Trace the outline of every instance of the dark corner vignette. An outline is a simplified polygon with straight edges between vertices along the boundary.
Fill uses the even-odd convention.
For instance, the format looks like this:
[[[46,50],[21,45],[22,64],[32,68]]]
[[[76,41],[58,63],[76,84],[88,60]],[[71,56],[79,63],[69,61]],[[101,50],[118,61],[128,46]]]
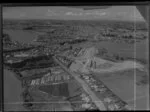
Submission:
[[[136,43],[145,42],[147,31],[141,17],[137,17],[138,22],[134,23],[133,18],[131,13],[131,18],[128,17],[132,11],[131,9],[136,9],[136,13],[144,17],[146,16],[140,8],[140,3],[135,3],[136,7],[133,8],[134,3],[116,4],[112,5],[104,3],[105,4],[94,4],[87,8],[86,3],[74,5],[69,3],[63,4],[52,4],[54,8],[50,6],[46,5],[48,8],[44,7],[45,5],[38,7],[41,4],[31,4],[25,4],[27,5],[20,4],[21,8],[18,8],[19,4],[14,5],[12,4],[6,4],[8,7],[7,14],[4,14],[5,20],[1,22],[1,34],[2,34],[2,25],[5,30],[5,35],[1,35],[8,39],[9,40],[9,44],[7,49],[3,50],[2,37],[1,40],[1,48],[0,53],[5,55],[4,56],[5,61],[2,54],[0,61],[2,62],[0,71],[3,75],[3,65],[9,70],[8,74],[11,75],[10,70],[18,82],[17,88],[21,87],[24,89],[18,94],[23,100],[23,106],[25,110],[33,111],[43,109],[48,109],[51,111],[55,111],[60,108],[55,105],[59,100],[59,106],[63,107],[60,102],[66,102],[67,106],[62,109],[69,109],[75,111],[79,110],[83,111],[100,110],[134,110],[133,103],[135,97],[130,98],[133,93],[132,83],[133,73],[133,65],[137,63],[136,67],[139,80],[136,84],[138,92],[141,87],[147,85],[148,81],[144,71],[148,63],[144,56],[145,51],[144,50],[139,51],[137,48],[138,57],[132,57],[130,50],[134,50],[127,46],[132,46]],[[101,10],[95,5],[105,5],[112,6],[112,10],[106,8],[105,10]],[[137,36],[135,40],[133,31],[135,31],[134,24],[137,24]],[[149,23],[149,19],[145,18],[147,23]],[[119,5],[123,7],[117,9]],[[35,5],[37,13],[34,13],[35,9]],[[4,81],[2,80],[2,90]],[[126,17],[120,14],[126,14]],[[1,74],[1,80],[4,77]],[[111,15],[107,17],[107,13]],[[142,104],[143,109],[144,107],[141,102],[137,102]],[[62,7],[55,7],[59,5]],[[20,10],[19,16],[17,15]],[[147,3],[143,3],[144,6]],[[48,15],[42,15],[43,13]],[[139,54],[142,51],[142,55]],[[11,84],[10,87],[14,87]]]
[[[3,101],[3,50],[2,46],[3,48],[2,39],[2,4],[0,4],[0,111],[3,111],[3,106],[4,108]]]

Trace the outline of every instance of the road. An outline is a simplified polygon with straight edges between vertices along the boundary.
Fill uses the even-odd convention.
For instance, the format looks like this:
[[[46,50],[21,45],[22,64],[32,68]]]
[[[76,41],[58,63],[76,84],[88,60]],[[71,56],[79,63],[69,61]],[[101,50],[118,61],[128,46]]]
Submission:
[[[130,60],[126,60],[121,62],[114,62],[98,57],[95,56],[96,52],[97,54],[97,49],[93,47],[89,48],[87,48],[83,54],[82,56],[76,58],[75,61],[77,63],[73,63],[71,68],[72,69],[75,71],[79,70],[80,71],[85,73],[89,73],[89,71],[91,71],[95,73],[110,73],[120,71],[128,70],[133,69],[137,69],[141,71],[145,71],[145,66],[142,64],[135,61]],[[89,66],[91,62],[94,62],[95,64],[95,66],[89,67]]]
[[[93,103],[95,103],[95,104],[99,110],[106,110],[106,108],[103,103],[95,94],[91,89],[85,82],[85,81],[80,78],[79,75],[73,72],[66,67],[57,59],[56,58],[55,56],[53,57],[56,62],[62,67],[62,69],[75,78],[77,81],[82,87],[85,91],[87,94],[88,92],[88,94],[91,98]]]

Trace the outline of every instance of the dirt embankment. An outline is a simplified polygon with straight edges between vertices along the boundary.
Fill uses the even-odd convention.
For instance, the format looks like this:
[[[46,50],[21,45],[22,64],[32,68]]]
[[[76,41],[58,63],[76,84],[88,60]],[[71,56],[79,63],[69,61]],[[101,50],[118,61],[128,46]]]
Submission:
[[[74,71],[80,71],[85,73],[89,73],[90,71],[95,72],[102,73],[113,72],[126,70],[131,69],[138,69],[142,71],[146,70],[145,69],[144,65],[141,64],[137,62],[131,60],[127,60],[120,62],[114,62],[100,58],[96,57],[95,54],[97,53],[97,49],[93,47],[86,49],[82,56],[79,57],[75,60],[75,64],[74,62],[70,67],[71,70]]]

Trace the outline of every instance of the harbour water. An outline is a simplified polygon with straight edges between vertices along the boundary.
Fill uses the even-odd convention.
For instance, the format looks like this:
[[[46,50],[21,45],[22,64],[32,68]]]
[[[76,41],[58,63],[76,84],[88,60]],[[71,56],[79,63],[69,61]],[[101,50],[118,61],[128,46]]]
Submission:
[[[16,78],[14,73],[5,69],[4,70],[4,75],[3,73],[4,77],[4,110],[9,111],[9,110],[14,111],[19,111],[19,110],[21,111],[26,110],[23,106],[22,104],[23,102],[21,95],[21,94],[23,90],[22,86],[21,85],[21,81]]]
[[[118,53],[122,55],[133,56],[131,57],[135,56],[135,57],[143,59],[144,58],[148,59],[148,50],[149,52],[148,47],[149,49],[148,44],[149,41],[148,38],[139,42],[134,43],[136,44],[119,43],[111,42],[107,41],[103,41],[92,43],[96,46],[101,48],[102,47],[103,47],[109,50],[109,51]],[[36,38],[37,38],[38,35],[42,33],[40,32],[31,31],[17,30],[4,30],[4,33],[8,33],[13,40],[16,40],[20,42],[24,42],[27,43],[32,41]],[[88,43],[84,43],[90,45],[89,41]],[[81,44],[83,44],[82,42]]]
[[[10,36],[13,40],[21,42],[26,43],[32,42],[36,37],[37,39],[37,37],[39,34],[39,32],[32,31],[18,30],[5,30],[2,32],[9,34]]]

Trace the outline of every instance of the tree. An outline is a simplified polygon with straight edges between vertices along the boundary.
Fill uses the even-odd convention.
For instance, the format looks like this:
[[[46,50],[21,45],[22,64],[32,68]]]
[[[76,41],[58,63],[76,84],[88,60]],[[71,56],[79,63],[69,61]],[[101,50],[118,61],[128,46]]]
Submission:
[[[125,59],[123,57],[119,57],[121,58],[119,59],[123,61]]]
[[[114,56],[116,57],[116,60],[119,60],[120,56],[119,58],[119,55]]]

